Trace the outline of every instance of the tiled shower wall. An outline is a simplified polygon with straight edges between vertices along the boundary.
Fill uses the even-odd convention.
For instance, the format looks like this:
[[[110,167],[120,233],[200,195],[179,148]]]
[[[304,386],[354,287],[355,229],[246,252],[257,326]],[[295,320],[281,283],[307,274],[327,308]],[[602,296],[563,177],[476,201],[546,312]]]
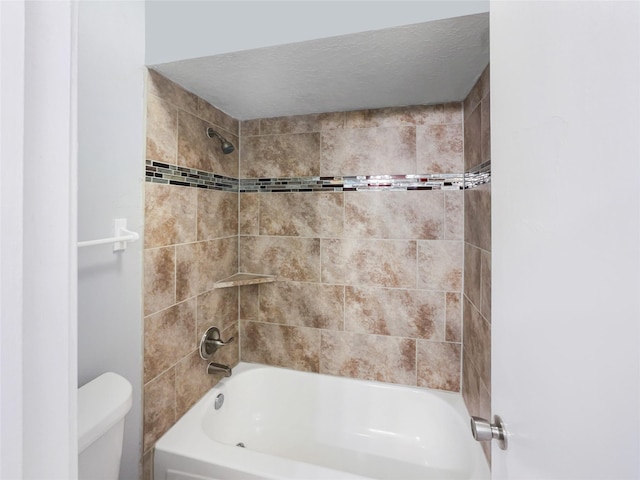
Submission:
[[[198,357],[197,342],[207,326],[218,325],[224,339],[240,334],[240,342],[217,353],[216,361],[235,365],[240,355],[243,360],[318,372],[459,391],[461,387],[464,252],[472,247],[482,251],[486,263],[488,250],[465,238],[465,220],[473,223],[476,213],[465,217],[463,201],[475,198],[457,188],[407,190],[387,188],[358,191],[335,187],[340,176],[365,175],[460,174],[471,169],[465,162],[474,143],[463,135],[463,104],[395,108],[245,121],[239,122],[154,72],[149,73],[147,102],[147,178],[145,198],[145,267],[144,426],[145,476],[150,479],[150,452],[156,440],[220,378],[204,374],[205,362]],[[214,290],[214,283],[238,271],[278,275],[282,282]],[[207,125],[217,129],[242,151],[223,156],[216,141],[205,137]],[[484,97],[477,86],[464,103],[465,111],[482,113]],[[253,177],[270,186],[269,192],[237,194],[239,177],[241,192]],[[463,380],[463,390],[480,388],[481,373]],[[296,183],[318,183],[314,188],[294,188]],[[470,305],[475,293],[467,293],[464,301]]]
[[[330,187],[325,191],[240,193],[239,271],[277,275],[283,281],[240,288],[241,359],[248,361],[277,365],[302,370],[456,391],[460,390],[464,219],[462,190],[364,191],[335,191]],[[241,123],[240,179],[257,178],[274,183],[283,177],[287,178],[273,189],[287,190],[289,184],[310,178],[358,175],[460,173],[464,172],[462,107],[460,103],[443,105],[396,108],[245,121]]]
[[[464,291],[463,309],[464,313],[463,372],[463,396],[470,414],[491,419],[491,222],[491,183],[486,183],[477,187],[465,190],[464,238],[465,242]],[[490,167],[490,118],[489,67],[487,67],[464,102],[465,134],[465,171],[476,171],[479,166]],[[486,456],[490,459],[491,442],[482,442]]]
[[[166,176],[145,183],[144,298],[144,478],[151,478],[151,449],[158,438],[222,377],[205,373],[206,362],[200,358],[197,349],[199,339],[207,327],[214,325],[221,329],[223,340],[237,335],[238,301],[238,288],[213,289],[213,283],[236,272],[238,259],[237,242],[238,189],[227,191],[185,186],[184,178],[174,177],[171,185]],[[238,178],[238,154],[223,155],[216,140],[209,139],[204,132],[210,125],[238,146],[238,122],[182,88],[150,70],[147,85],[147,142],[146,153],[148,174],[170,171],[162,166],[170,165],[188,171],[195,169]],[[215,360],[233,365],[238,361],[238,343],[221,350]]]

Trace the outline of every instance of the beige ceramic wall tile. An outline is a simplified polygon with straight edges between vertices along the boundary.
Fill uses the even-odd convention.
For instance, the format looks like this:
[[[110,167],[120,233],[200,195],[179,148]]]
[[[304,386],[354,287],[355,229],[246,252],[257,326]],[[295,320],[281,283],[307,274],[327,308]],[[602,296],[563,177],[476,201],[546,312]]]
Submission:
[[[346,128],[376,128],[439,124],[444,123],[444,105],[427,105],[419,106],[393,107],[379,109],[363,110],[346,112],[345,122]]]
[[[442,123],[446,124],[451,123],[463,123],[464,119],[463,112],[463,106],[462,102],[452,102],[450,103],[442,104]]]
[[[150,248],[194,241],[196,237],[197,192],[194,188],[155,184],[146,182],[145,187],[145,248]]]
[[[482,99],[489,93],[490,81],[490,66],[487,66],[476,83],[467,96],[463,103],[465,120],[471,113],[475,109]]]
[[[252,120],[244,120],[240,122],[240,135],[243,141],[246,136],[252,136],[260,134],[260,119],[254,119]]]
[[[149,69],[148,84],[148,93],[159,97],[179,108],[193,114],[197,114],[197,107],[198,97],[155,71]]]
[[[468,411],[471,416],[479,416],[480,406],[480,382],[479,377],[469,355],[469,352],[463,346],[462,357],[462,396]],[[488,417],[481,417],[484,418],[491,418],[490,416]]]
[[[202,242],[198,242],[199,252],[199,294],[213,289],[215,282],[222,280],[238,272],[238,244],[236,236]]]
[[[344,287],[340,286],[311,283],[285,282],[276,282],[271,284],[264,284],[260,286],[260,321],[265,322],[304,326],[337,330],[343,330],[344,306]]]
[[[345,332],[331,332],[323,330],[320,354],[320,373],[324,373],[368,380],[372,380],[411,385],[416,385],[416,349],[415,340],[403,338]]]
[[[324,130],[330,130],[344,127],[344,112],[330,112],[326,113],[280,117],[261,119],[258,131],[253,126],[250,135],[260,135],[285,134],[318,132]]]
[[[440,191],[373,191],[369,192],[345,192],[345,238],[428,239],[442,239],[444,227],[444,193]]]
[[[142,480],[153,480],[153,448],[144,454],[142,464],[143,462],[143,467]]]
[[[194,299],[180,303],[158,313],[145,317],[144,354],[144,375],[146,383],[174,364],[180,359],[196,348],[196,303]]]
[[[219,131],[220,134],[225,137],[229,134],[231,134],[236,137],[239,135],[239,121],[218,109],[199,97],[198,100],[198,116],[212,124],[212,128],[216,130],[221,129],[225,131]],[[238,144],[234,145],[238,148]]]
[[[464,168],[465,172],[482,163],[482,158],[481,121],[481,108],[476,108],[467,116],[465,116],[464,131]]]
[[[202,294],[197,297],[197,327],[198,335],[201,335],[208,327],[215,326],[222,330],[232,325],[237,323],[238,315],[238,287],[215,289]]]
[[[465,262],[464,273],[464,293],[467,298],[479,308],[481,303],[481,250],[474,246],[466,242],[464,248],[465,255],[464,262]]]
[[[481,291],[480,300],[480,311],[485,319],[491,322],[491,293],[492,289],[491,280],[491,254],[485,251],[481,251],[481,263],[480,286]]]
[[[415,338],[444,340],[445,316],[445,295],[441,292],[435,292],[412,290],[354,287],[346,287],[345,308],[345,329],[352,332]]]
[[[421,173],[462,173],[464,168],[463,141],[463,131],[462,124],[447,124],[445,125],[432,125],[417,127],[416,134],[417,148],[417,171]]]
[[[371,128],[335,130],[322,132],[322,143],[320,176],[350,175],[416,174],[416,134],[415,127],[396,127],[394,128]]]
[[[490,96],[488,95],[482,100],[481,107],[481,154],[482,162],[486,162],[491,160],[491,146],[490,123]]]
[[[416,242],[407,240],[371,240],[333,239],[331,240],[322,240],[321,248],[322,270],[322,283],[403,288],[416,288]]]
[[[287,236],[318,237],[342,237],[343,227],[344,194],[340,192],[311,192],[307,193],[291,193],[263,194],[260,199],[260,235]]]
[[[172,164],[176,164],[177,160],[177,118],[178,112],[177,107],[153,95],[147,95],[146,153],[146,159],[158,161]]]
[[[462,290],[463,258],[463,241],[444,241],[435,240],[431,241],[418,241],[418,288],[431,290],[448,291],[458,292]]]
[[[319,115],[310,114],[312,115],[284,116],[286,117],[266,118],[260,120],[260,134],[265,135],[282,134],[303,133],[316,132],[320,131]]]
[[[384,109],[374,109],[350,111],[345,112],[345,127],[348,129],[371,128],[396,127],[403,126],[415,126],[414,121],[410,114],[404,109],[382,108]]]
[[[446,319],[445,340],[449,342],[462,342],[462,294],[455,292],[446,292]]]
[[[320,278],[320,240],[313,238],[283,237],[240,237],[239,241],[240,247],[240,266],[239,271],[270,275],[277,275],[289,280],[298,281],[318,282]]]
[[[176,246],[176,295],[177,301],[182,301],[195,296],[200,293],[199,282],[199,248],[198,243],[189,243],[187,244],[181,244]]]
[[[320,133],[302,133],[294,134],[255,136],[243,138],[242,155],[240,163],[240,178],[264,178],[314,176],[320,175]]]
[[[207,374],[206,369],[208,362],[202,359],[198,351],[195,350],[179,361],[175,366],[176,378],[176,417],[179,418],[201,398],[209,390],[217,383],[218,379],[216,376]]]
[[[176,301],[175,251],[175,246],[144,250],[144,314],[145,316],[173,305]]]
[[[344,127],[344,112],[330,112],[326,113],[281,117],[261,119],[260,124],[259,132],[256,132],[255,127],[252,131],[251,135],[265,135],[280,134],[303,133],[318,132],[324,130],[330,130]]]
[[[460,344],[454,343],[423,341],[417,341],[417,361],[418,369],[417,384],[420,386],[456,392],[460,392],[460,374],[461,348]]]
[[[489,183],[465,191],[465,241],[487,251],[491,251],[491,184]]]
[[[346,128],[374,128],[398,126],[425,125],[430,125],[462,122],[462,110],[460,102],[451,102],[453,103],[429,105],[419,105],[400,107],[393,107],[380,109],[356,111],[346,113]]]
[[[477,309],[465,298],[464,303],[463,336],[463,345],[478,372],[480,381],[490,390],[491,386],[491,328],[487,321],[482,317]]]
[[[483,418],[492,418],[491,398],[490,394],[481,382],[479,392],[479,401],[481,415],[477,415]],[[482,442],[482,448],[490,468],[491,468],[492,454],[493,442]]]
[[[229,134],[224,136],[237,147],[233,153],[225,155],[221,150],[219,140],[215,138],[209,138],[206,133],[207,128],[211,126],[208,122],[185,112],[179,112],[178,119],[178,164],[186,167],[205,171],[236,178],[238,177],[238,140],[236,136]]]
[[[483,384],[480,378],[480,375],[475,366],[467,350],[463,349],[462,369],[463,375],[462,394],[470,415],[477,416],[484,418],[491,418],[492,413],[491,406],[491,397],[489,392]]]
[[[255,193],[243,193],[239,195],[240,208],[239,211],[239,235],[259,235],[260,219],[260,200],[261,194]]]
[[[461,105],[457,102],[452,103],[428,105],[420,105],[405,107],[404,108],[408,109],[414,120],[414,125],[428,125],[452,123],[461,123]]]
[[[211,240],[217,238],[237,235],[238,229],[238,194],[234,192],[230,192],[205,189],[198,189],[197,226],[198,240]]]
[[[311,328],[242,321],[241,326],[241,360],[251,362],[279,366],[304,371],[319,372],[320,330]]]
[[[444,191],[445,199],[445,216],[444,239],[449,240],[464,240],[464,191]]]
[[[239,304],[239,319],[244,320],[251,320],[258,321],[260,318],[259,293],[259,285],[249,285],[239,288],[239,293],[240,297]]]
[[[176,408],[175,385],[175,369],[171,368],[151,381],[145,384],[144,389],[144,403],[143,412],[144,420],[143,451],[149,450],[162,435],[175,423],[176,419],[175,406]]]
[[[214,289],[214,283],[237,273],[238,255],[236,237],[229,237],[214,240],[176,246],[177,294],[178,300],[188,298]]]
[[[330,112],[324,113],[318,115],[319,122],[321,131],[339,129],[345,128],[345,112]]]

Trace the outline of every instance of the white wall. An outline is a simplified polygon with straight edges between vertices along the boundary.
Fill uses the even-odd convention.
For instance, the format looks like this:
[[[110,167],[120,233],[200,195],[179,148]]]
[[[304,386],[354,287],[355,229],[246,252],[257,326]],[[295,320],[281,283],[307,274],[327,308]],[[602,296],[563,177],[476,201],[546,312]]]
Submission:
[[[23,474],[22,462],[23,444],[22,418],[23,414],[22,348],[23,278],[23,214],[24,100],[25,68],[24,48],[5,48],[5,45],[23,45],[25,38],[25,8],[22,2],[0,2],[0,305],[0,478],[21,478]]]
[[[639,342],[640,316],[640,3],[628,2],[499,2],[491,4],[492,214],[493,226],[492,392],[493,412],[504,417],[511,435],[509,450],[493,449],[493,478],[557,478],[623,479],[639,478],[640,421]]]
[[[1,2],[0,76],[1,92],[0,142],[2,153],[0,160],[0,328],[1,348],[0,403],[0,477],[10,479],[71,479],[77,476],[76,361],[76,235],[75,202],[76,157],[75,144],[75,10],[72,2]]]
[[[118,2],[81,2],[79,6],[79,53],[78,136],[79,140],[78,195],[78,240],[87,240],[112,236],[113,219],[123,217],[128,219],[130,229],[141,232],[143,225],[144,88],[144,3],[132,1]],[[79,270],[78,277],[78,384],[82,385],[105,371],[113,371],[127,378],[133,386],[133,408],[126,418],[125,441],[121,471],[121,479],[137,479],[141,448],[142,410],[141,406],[142,368],[142,241],[130,244],[126,252],[114,254],[110,245],[81,248],[78,253]]]
[[[152,0],[146,2],[147,28],[147,45],[146,60],[149,65],[315,39],[393,27],[480,13],[488,12],[489,0],[415,2],[411,1],[343,1],[337,2],[315,1],[178,1]]]

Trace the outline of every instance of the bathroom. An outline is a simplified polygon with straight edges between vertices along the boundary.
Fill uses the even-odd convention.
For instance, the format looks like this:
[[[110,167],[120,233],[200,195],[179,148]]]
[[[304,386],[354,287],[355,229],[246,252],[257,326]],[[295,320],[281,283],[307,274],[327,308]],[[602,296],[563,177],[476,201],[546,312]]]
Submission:
[[[531,123],[519,117],[524,129],[512,132],[508,123],[519,116],[509,104],[523,97],[522,92],[531,90],[535,95],[538,84],[530,78],[536,73],[523,68],[515,72],[508,69],[509,61],[517,58],[506,39],[522,36],[517,46],[543,67],[542,53],[532,48],[534,32],[526,29],[528,12],[520,12],[498,4],[492,11],[491,111],[492,131],[493,249],[493,326],[499,307],[500,318],[513,317],[517,304],[527,305],[526,317],[551,316],[536,321],[553,328],[555,335],[552,344],[527,352],[545,368],[558,368],[563,355],[551,355],[555,363],[540,354],[572,338],[563,330],[570,323],[552,315],[542,302],[535,302],[534,288],[514,290],[509,272],[522,275],[524,270],[528,270],[527,282],[531,282],[560,313],[570,311],[559,289],[569,281],[563,268],[562,278],[550,278],[548,267],[554,262],[567,265],[567,270],[579,272],[577,258],[589,258],[590,268],[601,273],[603,279],[592,285],[578,275],[570,280],[584,287],[580,292],[562,291],[571,298],[572,305],[589,304],[590,308],[580,307],[582,340],[579,345],[571,344],[572,358],[567,367],[573,372],[586,372],[573,376],[561,376],[556,387],[567,390],[569,385],[592,388],[591,383],[581,382],[585,377],[594,375],[598,380],[599,395],[610,396],[611,401],[621,397],[616,380],[620,374],[627,378],[625,404],[617,409],[618,414],[635,415],[628,423],[637,425],[637,360],[637,329],[626,321],[632,313],[637,313],[637,305],[630,303],[631,292],[638,284],[637,274],[623,269],[611,270],[610,264],[618,264],[621,257],[637,259],[637,253],[628,242],[637,241],[637,200],[635,204],[604,180],[599,188],[607,189],[607,205],[613,204],[633,219],[632,224],[615,222],[594,199],[575,187],[559,181],[572,175],[581,182],[591,178],[576,162],[564,164],[548,164],[555,175],[545,185],[554,204],[541,202],[535,204],[529,221],[518,223],[518,217],[509,207],[515,204],[524,211],[540,185],[527,174],[537,177],[536,170],[526,167],[543,161],[541,157],[551,156],[556,159],[577,142],[573,137],[563,142],[562,122],[548,126],[543,123],[533,124],[534,133],[546,140],[540,148],[525,127]],[[78,135],[79,139],[78,186],[78,239],[108,236],[109,223],[114,218],[128,217],[130,229],[143,233],[142,201],[144,112],[141,91],[142,72],[132,73],[123,66],[144,64],[144,32],[145,12],[140,7],[126,4],[127,29],[121,26],[122,4],[100,4],[94,7],[80,6],[79,45]],[[132,478],[130,472],[137,471],[142,445],[142,391],[143,379],[142,348],[142,245],[134,243],[122,254],[114,255],[94,250],[83,250],[78,255],[79,272],[78,293],[79,304],[77,333],[80,340],[77,364],[79,379],[86,381],[102,367],[121,372],[134,383],[134,408],[129,416],[122,465],[124,478]],[[603,248],[608,244],[602,233],[592,231],[585,242],[568,245],[568,238],[577,239],[583,236],[555,238],[554,234],[575,232],[584,225],[580,215],[571,216],[561,208],[565,222],[560,225],[556,206],[565,201],[567,208],[582,208],[577,198],[589,205],[601,223],[603,231],[612,231],[614,226],[625,240],[607,250],[607,262],[598,256],[588,256],[589,248]],[[599,179],[612,177],[610,184],[621,172],[638,177],[636,167],[621,160],[605,172],[598,171]],[[518,168],[509,161],[516,151],[508,139],[516,137],[530,147],[523,155],[526,165]],[[604,307],[613,303],[615,315],[608,321],[615,324],[610,328],[597,330],[595,320],[612,311]],[[511,371],[499,372],[500,367],[512,363],[492,361],[492,376],[513,381]],[[586,352],[596,339],[600,353],[606,347],[606,361],[597,362]],[[575,60],[574,69],[585,72],[589,79],[599,78],[580,57]],[[609,50],[593,50],[599,61],[619,62],[619,58],[605,55]],[[620,472],[636,471],[627,462],[629,456],[625,454],[618,466]],[[627,79],[637,78],[637,63],[627,62]],[[586,26],[603,12],[581,12]],[[631,90],[617,87],[612,93],[619,100]],[[535,381],[548,385],[557,379],[534,375]],[[590,106],[603,114],[609,112],[603,101]],[[553,402],[567,402],[559,408],[566,413],[573,405],[564,397]],[[626,148],[629,156],[635,153],[629,144],[617,141],[618,149]],[[520,335],[536,335],[525,324],[520,326]],[[508,420],[505,410],[500,411],[493,395],[493,413],[499,413]],[[586,441],[577,438],[583,453],[591,448]],[[555,13],[559,18],[569,18],[571,13],[560,10]],[[624,128],[632,131],[634,125],[631,114]],[[633,437],[627,448],[637,450],[637,439]],[[575,147],[584,160],[591,152]],[[543,246],[546,255],[536,256],[536,246]],[[587,27],[573,24],[577,38],[584,32],[578,29]],[[549,68],[560,69],[563,62],[550,63]],[[496,280],[496,264],[505,275]],[[547,18],[544,12],[534,12],[542,22]],[[637,32],[637,25],[625,25],[628,30]],[[576,229],[569,232],[562,232],[565,225]],[[104,38],[110,39],[106,52],[103,43]],[[551,216],[548,225],[544,223],[544,214]],[[618,140],[621,129],[610,136]],[[565,87],[569,92],[571,84],[567,78]],[[497,194],[505,201],[496,203]],[[584,115],[570,111],[579,119]],[[42,335],[52,327],[45,325]],[[116,74],[120,69],[126,70],[126,74]],[[633,436],[630,426],[626,437]],[[568,40],[558,32],[559,40]],[[617,115],[625,115],[627,110],[623,109]],[[520,258],[522,262],[513,262],[512,258]],[[25,411],[29,410],[30,404],[25,403]],[[556,24],[548,19],[550,28]],[[509,83],[516,78],[520,83]],[[596,134],[585,127],[585,132]],[[583,143],[590,137],[581,137]],[[544,412],[549,415],[550,405]],[[633,476],[620,474],[620,478]],[[551,34],[547,41],[553,43]],[[113,17],[113,24],[106,22]]]

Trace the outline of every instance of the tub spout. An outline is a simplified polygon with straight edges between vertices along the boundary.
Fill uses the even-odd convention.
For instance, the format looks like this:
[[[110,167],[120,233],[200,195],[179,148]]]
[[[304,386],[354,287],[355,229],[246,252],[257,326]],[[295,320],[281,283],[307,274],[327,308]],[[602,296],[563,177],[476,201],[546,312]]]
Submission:
[[[224,372],[226,378],[232,375],[232,370],[229,366],[213,362],[209,363],[209,364],[207,368],[207,373],[209,374],[213,374],[221,372]]]

